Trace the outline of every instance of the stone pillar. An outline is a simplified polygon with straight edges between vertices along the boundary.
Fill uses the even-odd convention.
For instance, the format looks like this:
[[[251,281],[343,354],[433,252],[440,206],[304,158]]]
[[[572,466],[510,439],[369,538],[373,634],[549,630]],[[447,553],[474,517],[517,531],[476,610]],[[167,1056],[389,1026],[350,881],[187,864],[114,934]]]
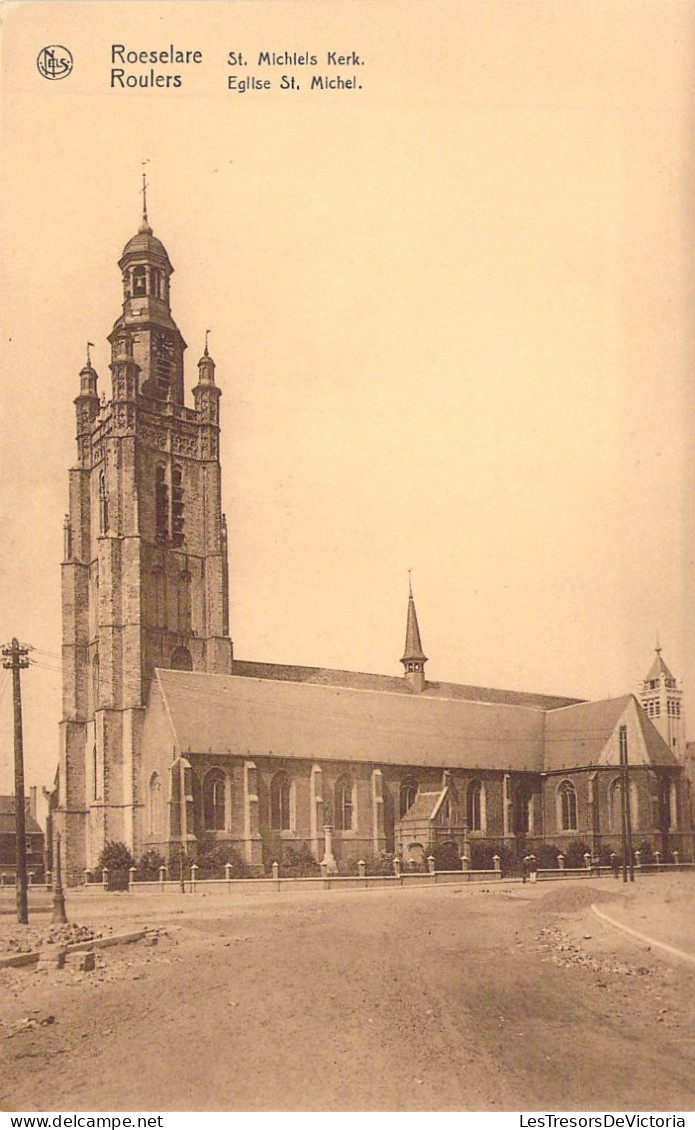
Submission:
[[[591,856],[589,852],[585,852],[583,857],[584,861],[585,870],[591,873]]]
[[[163,863],[159,869],[159,881],[160,889],[164,890],[164,886],[166,874],[166,867]]]
[[[461,859],[462,871],[466,872],[470,870],[471,866],[471,861],[468,855],[463,855]],[[495,858],[499,859],[499,857],[495,857]]]
[[[433,855],[430,855],[427,860],[429,874],[433,876],[435,875],[435,859]]]
[[[358,874],[360,878],[365,878],[366,870],[366,864],[364,860],[358,860]]]
[[[135,885],[136,869],[133,865],[129,870],[128,890],[134,894]]]
[[[637,848],[634,853],[635,859],[635,865],[636,869],[641,869],[642,866],[641,851]],[[613,860],[614,853],[612,853],[611,857]]]
[[[109,869],[105,867],[102,871],[102,885],[105,891],[108,889]]]
[[[396,856],[393,861],[394,874],[396,878],[400,881],[401,875],[401,860]]]
[[[320,857],[321,849],[320,829],[323,825],[322,771],[319,765],[314,765],[311,770],[310,783],[310,825],[311,851],[317,861]]]
[[[244,839],[246,859],[251,866],[260,869],[262,865],[262,848],[259,819],[259,804],[257,782],[258,771],[253,761],[245,761],[243,775],[244,781]]]
[[[324,833],[325,850],[321,863],[322,867],[325,866],[327,875],[337,874],[338,870],[337,864],[333,853],[332,836],[333,827],[329,824],[325,824],[323,829]]]
[[[197,874],[199,869],[197,863],[192,863],[191,868],[191,875],[190,879],[191,883],[191,892],[195,893],[196,888]]]
[[[493,857],[493,866],[495,871],[501,875],[501,859],[499,855],[495,854]]]
[[[565,870],[565,857],[563,853],[559,853],[557,858],[557,862],[559,870]]]
[[[278,861],[273,861],[272,866],[272,876],[273,880],[278,881],[279,879],[279,865]]]

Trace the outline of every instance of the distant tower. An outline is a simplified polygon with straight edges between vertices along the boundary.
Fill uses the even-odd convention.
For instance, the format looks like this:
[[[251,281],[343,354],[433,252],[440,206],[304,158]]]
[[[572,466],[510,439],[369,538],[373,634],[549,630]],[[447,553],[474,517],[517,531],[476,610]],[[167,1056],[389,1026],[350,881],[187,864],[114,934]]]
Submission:
[[[638,694],[641,705],[669,747],[683,764],[686,751],[685,732],[685,723],[682,700],[683,692],[662,657],[662,649],[657,639],[654,661],[646,677],[642,682]]]
[[[415,693],[421,692],[425,686],[425,665],[427,658],[423,651],[411,583],[409,579],[409,594],[407,616],[406,635],[404,653],[401,661],[404,667],[405,679]]]
[[[148,692],[155,667],[230,674],[233,650],[228,631],[227,533],[222,510],[219,453],[219,390],[215,383],[215,366],[206,346],[198,366],[193,408],[184,406],[184,340],[172,318],[169,299],[172,266],[163,244],[152,233],[145,206],[138,233],[127,243],[119,262],[123,285],[123,308],[110,335],[112,399],[100,403],[97,374],[89,356],[81,371],[77,410],[77,460],[70,472],[70,501],[64,536],[63,589],[63,701],[57,826],[65,832],[68,871],[72,879],[94,865],[106,840],[123,840],[131,849],[136,845],[144,795],[140,774],[140,738]]]

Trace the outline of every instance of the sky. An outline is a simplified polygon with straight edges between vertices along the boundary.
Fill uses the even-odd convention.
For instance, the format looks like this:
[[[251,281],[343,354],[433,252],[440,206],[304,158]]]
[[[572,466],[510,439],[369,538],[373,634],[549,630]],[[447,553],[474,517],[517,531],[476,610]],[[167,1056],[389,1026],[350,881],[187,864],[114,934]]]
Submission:
[[[683,683],[695,737],[695,644],[688,630],[693,602],[693,142],[695,2],[391,0],[391,4],[312,0],[32,3],[2,7],[2,235],[9,251],[2,269],[2,380],[0,384],[0,637],[31,644],[33,664],[23,677],[26,784],[50,784],[57,764],[61,650],[60,567],[68,469],[75,457],[73,402],[88,340],[103,392],[110,395],[108,334],[121,308],[118,256],[140,223],[142,165],[147,171],[149,220],[173,262],[172,310],[186,341],[188,404],[207,328],[221,389],[223,497],[230,533],[231,633],[238,658],[399,673],[410,568],[430,678],[599,699],[635,690],[651,664],[657,631],[667,663]],[[202,50],[204,63],[154,69],[184,75],[181,88],[112,88],[111,45],[137,50]],[[11,676],[0,675],[0,793],[12,790]],[[65,80],[45,80],[35,65],[41,49],[52,43],[70,48],[75,68]],[[261,51],[317,54],[317,66],[259,66]],[[310,91],[310,76],[354,76],[359,89]],[[229,75],[272,79],[272,90],[230,91]],[[330,66],[327,52],[359,55],[361,65]],[[247,69],[228,67],[228,51],[243,51]],[[300,90],[277,90],[283,73],[294,74]],[[145,76],[151,65],[124,68]]]

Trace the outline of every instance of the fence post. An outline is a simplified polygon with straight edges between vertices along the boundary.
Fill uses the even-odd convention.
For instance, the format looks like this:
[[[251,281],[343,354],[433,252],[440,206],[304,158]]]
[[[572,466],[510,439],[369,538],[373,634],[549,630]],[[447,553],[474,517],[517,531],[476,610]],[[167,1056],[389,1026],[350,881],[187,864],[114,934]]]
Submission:
[[[501,879],[501,858],[497,853],[493,857],[493,865],[495,872],[497,872]]]
[[[281,888],[280,881],[280,870],[279,863],[277,860],[272,862],[272,879],[276,884],[276,888],[279,893]]]
[[[87,886],[89,885],[90,877],[90,873],[89,869],[85,868],[83,874],[84,885]]]
[[[129,874],[128,890],[134,893],[136,871],[136,867],[132,866],[129,870],[128,874]]]
[[[195,893],[198,868],[199,870],[198,866],[195,862],[191,864],[191,876],[190,880],[191,884],[191,893]]]
[[[366,864],[364,860],[360,859],[357,864],[358,868],[358,876],[363,879],[365,878],[366,870]]]
[[[166,872],[166,867],[163,863],[159,868],[159,882],[160,890],[164,891],[164,887]]]
[[[430,855],[427,860],[429,874],[433,876],[435,875],[435,863],[436,863],[434,855]]]
[[[399,857],[395,857],[393,861],[394,874],[400,886],[402,885],[401,872],[401,861]]]
[[[471,867],[471,860],[467,855],[461,856],[462,870],[464,873],[470,871]]]
[[[657,869],[660,870],[661,866],[661,853],[657,848],[654,852],[655,860],[656,858]]]
[[[679,852],[676,850],[674,850],[673,854],[676,867],[677,869],[679,866]]]
[[[45,874],[45,886],[48,890],[52,889],[52,872],[48,869]]]
[[[102,885],[104,890],[108,890],[109,872],[109,868],[102,868]]]
[[[564,871],[565,867],[565,857],[563,853],[559,853],[557,857],[557,861],[558,869]]]
[[[229,861],[225,865],[225,877],[227,884],[227,889],[231,891],[232,869],[232,865]]]
[[[642,866],[641,851],[637,848],[634,853],[635,861],[635,865],[636,869],[641,869]]]

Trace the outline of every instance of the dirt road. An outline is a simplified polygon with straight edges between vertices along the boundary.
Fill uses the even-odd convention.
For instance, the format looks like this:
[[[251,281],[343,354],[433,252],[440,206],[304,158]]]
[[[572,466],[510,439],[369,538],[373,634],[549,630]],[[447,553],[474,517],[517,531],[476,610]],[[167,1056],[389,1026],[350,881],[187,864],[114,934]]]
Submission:
[[[0,1104],[4,1110],[395,1111],[444,1110],[689,1110],[695,1107],[692,1049],[695,1036],[695,967],[663,960],[635,942],[612,934],[589,913],[589,903],[611,904],[605,882],[568,889],[455,889],[309,894],[301,898],[231,902],[187,898],[166,912],[152,900],[138,904],[137,920],[166,930],[155,947],[138,943],[105,951],[95,973],[0,971],[2,1050]],[[32,1009],[38,1019],[54,1016],[56,1022],[21,1027]]]

